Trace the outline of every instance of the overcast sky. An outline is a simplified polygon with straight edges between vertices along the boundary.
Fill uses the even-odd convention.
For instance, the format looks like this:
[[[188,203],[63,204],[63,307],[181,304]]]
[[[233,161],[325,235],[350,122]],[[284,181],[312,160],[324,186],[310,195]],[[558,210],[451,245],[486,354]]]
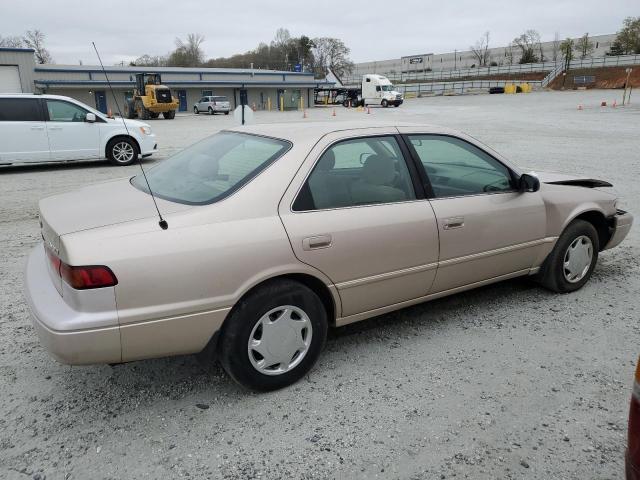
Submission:
[[[552,40],[556,31],[561,37],[613,33],[619,29],[625,16],[640,16],[640,0],[585,0],[573,1],[551,0],[492,2],[473,0],[440,1],[435,2],[414,0],[395,1],[385,0],[352,1],[256,0],[228,1],[160,0],[140,1],[103,0],[0,0],[0,36],[22,35],[25,30],[38,28],[47,35],[47,45],[57,64],[96,64],[96,59],[91,47],[91,41],[95,41],[106,64],[132,60],[143,54],[162,55],[173,49],[175,37],[183,37],[192,32],[201,33],[207,38],[204,47],[207,58],[225,56],[253,49],[261,40],[269,43],[278,27],[286,27],[294,37],[304,34],[310,37],[328,36],[341,38],[351,49],[351,59],[356,62],[387,59],[422,53],[445,53],[455,49],[466,50],[488,29],[491,33],[491,46],[502,46],[528,28],[539,30],[543,40]]]

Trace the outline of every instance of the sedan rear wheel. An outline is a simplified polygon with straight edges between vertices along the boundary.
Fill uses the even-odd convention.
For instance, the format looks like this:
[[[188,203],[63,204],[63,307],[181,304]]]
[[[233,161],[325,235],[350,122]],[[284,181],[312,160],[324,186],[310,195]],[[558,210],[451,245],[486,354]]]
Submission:
[[[577,219],[570,223],[558,240],[554,248],[545,261],[539,275],[541,284],[552,291],[566,293],[580,289],[589,279],[597,262],[599,247],[599,238],[595,227],[589,222]]]
[[[274,280],[257,288],[237,304],[224,324],[220,341],[220,360],[223,367],[235,381],[249,389],[266,391],[285,387],[295,382],[307,373],[316,362],[325,343],[327,331],[327,313],[321,300],[311,289],[297,282],[289,280]]]

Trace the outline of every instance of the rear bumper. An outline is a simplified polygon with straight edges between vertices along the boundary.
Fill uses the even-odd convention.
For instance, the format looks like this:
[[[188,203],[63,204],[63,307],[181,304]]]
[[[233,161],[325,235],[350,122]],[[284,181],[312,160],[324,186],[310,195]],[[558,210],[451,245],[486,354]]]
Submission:
[[[625,238],[629,232],[633,223],[633,216],[629,213],[619,209],[611,221],[611,236],[603,250],[612,248],[620,244]]]
[[[44,248],[41,243],[31,253],[28,259],[25,274],[25,295],[31,314],[32,322],[42,345],[47,349],[52,356],[62,363],[76,365],[102,363],[119,363],[122,357],[117,313],[115,309],[111,311],[89,312],[76,310],[66,302],[54,287],[48,272]],[[108,298],[113,296],[113,287],[102,289],[96,289],[97,294]],[[94,328],[78,328],[79,325],[101,325]]]

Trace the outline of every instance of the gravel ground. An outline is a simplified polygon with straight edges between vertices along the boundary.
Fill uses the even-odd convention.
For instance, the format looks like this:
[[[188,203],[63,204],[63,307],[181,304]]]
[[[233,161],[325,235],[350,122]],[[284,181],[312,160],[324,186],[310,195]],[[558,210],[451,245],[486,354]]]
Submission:
[[[567,295],[551,294],[520,278],[414,307],[332,331],[325,352],[308,377],[292,387],[269,394],[251,394],[237,387],[218,366],[205,373],[191,355],[115,366],[68,367],[54,362],[37,342],[22,295],[22,271],[28,251],[38,242],[37,200],[54,192],[136,172],[136,167],[112,167],[102,164],[17,168],[0,170],[0,432],[0,477],[21,479],[148,478],[333,478],[622,479],[627,410],[634,365],[638,354],[640,294],[639,228],[635,228],[619,248],[603,253],[592,280],[581,291]],[[600,108],[600,101],[622,97],[619,91],[588,91],[411,99],[398,109],[372,109],[371,115],[342,108],[309,110],[309,120],[387,119],[448,125],[472,134],[520,164],[534,169],[584,173],[611,181],[632,211],[640,204],[640,107]],[[172,121],[153,121],[161,149],[149,164],[233,122],[233,117],[184,115]],[[257,113],[256,122],[303,121],[301,113]]]

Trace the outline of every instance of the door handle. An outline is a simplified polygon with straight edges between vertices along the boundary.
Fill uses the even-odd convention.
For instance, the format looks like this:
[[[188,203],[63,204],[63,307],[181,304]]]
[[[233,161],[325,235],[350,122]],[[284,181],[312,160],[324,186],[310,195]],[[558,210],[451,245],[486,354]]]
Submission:
[[[49,130],[61,130],[64,128],[60,127],[56,127],[52,126],[53,127],[49,127]]]
[[[443,229],[447,230],[456,229],[464,227],[464,217],[452,217],[444,220],[444,222]]]
[[[320,235],[316,236],[304,238],[302,242],[303,250],[309,250],[326,248],[330,247],[332,243],[332,239],[331,235]]]
[[[44,127],[42,126],[33,126],[32,125],[31,130],[44,130]]]

